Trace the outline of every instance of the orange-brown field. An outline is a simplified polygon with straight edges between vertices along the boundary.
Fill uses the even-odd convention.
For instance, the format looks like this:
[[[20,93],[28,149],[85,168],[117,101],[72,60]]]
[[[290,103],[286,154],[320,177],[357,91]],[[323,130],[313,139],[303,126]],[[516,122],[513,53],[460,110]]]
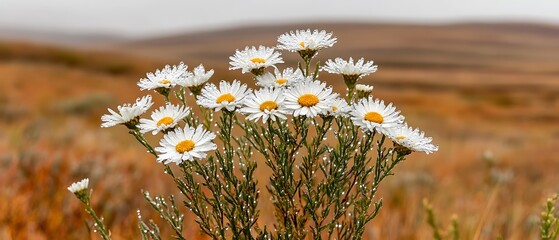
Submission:
[[[440,224],[445,227],[456,214],[463,239],[537,239],[539,216],[544,200],[559,189],[559,34],[559,27],[516,24],[477,24],[426,26],[349,24],[319,24],[314,25],[247,28],[194,34],[114,44],[95,51],[75,48],[49,47],[38,44],[0,42],[0,239],[98,239],[86,226],[91,222],[79,202],[66,188],[72,182],[89,176],[94,192],[94,209],[103,216],[115,239],[138,239],[136,210],[141,209],[143,218],[160,219],[142,198],[141,189],[149,190],[153,195],[177,193],[171,179],[163,173],[163,168],[128,135],[124,127],[100,129],[100,117],[106,110],[144,95],[135,84],[145,73],[182,60],[192,68],[201,63],[217,71],[211,81],[239,79],[249,82],[249,77],[228,70],[228,56],[247,45],[275,45],[276,36],[291,29],[312,27],[334,31],[339,43],[317,55],[321,61],[338,56],[372,59],[380,66],[378,72],[361,80],[374,86],[373,95],[396,104],[411,125],[421,127],[441,148],[433,155],[412,154],[383,185],[379,195],[385,200],[380,215],[369,224],[365,239],[430,239],[432,232],[426,222],[421,200],[427,199],[432,203]],[[185,235],[192,239],[201,239],[194,219],[187,213]],[[322,72],[320,79],[329,82],[339,92],[344,91],[342,78]],[[284,52],[283,56],[289,64],[297,61],[297,55]],[[271,211],[262,211],[262,222],[271,220]],[[261,173],[260,187],[264,190],[266,176]],[[164,224],[159,224],[165,234],[170,234]],[[261,207],[270,206],[263,197]],[[149,138],[155,144],[158,139]]]

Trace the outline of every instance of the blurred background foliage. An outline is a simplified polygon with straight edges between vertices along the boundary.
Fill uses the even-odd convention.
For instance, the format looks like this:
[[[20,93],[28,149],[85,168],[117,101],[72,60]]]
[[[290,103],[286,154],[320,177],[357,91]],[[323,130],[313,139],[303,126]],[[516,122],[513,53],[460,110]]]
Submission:
[[[84,41],[43,41],[36,37],[1,38],[0,45],[0,213],[0,239],[72,239],[97,238],[88,228],[87,216],[76,199],[65,188],[71,183],[88,176],[95,193],[92,206],[103,216],[115,239],[138,238],[136,210],[141,208],[144,219],[160,220],[143,199],[140,190],[145,189],[158,196],[178,192],[159,164],[128,136],[124,128],[100,129],[100,117],[106,110],[144,95],[135,84],[147,72],[183,61],[192,68],[201,63],[217,72],[211,81],[239,79],[253,85],[249,77],[228,70],[228,58],[237,49],[259,44],[274,46],[278,35],[290,30],[311,28],[333,31],[339,44],[317,55],[322,62],[335,57],[365,58],[379,65],[378,72],[359,81],[374,86],[373,95],[395,104],[413,127],[420,127],[440,145],[440,151],[432,155],[414,154],[396,169],[396,175],[389,178],[380,191],[385,203],[380,215],[369,226],[365,239],[429,239],[432,235],[422,203],[422,199],[428,199],[441,222],[449,222],[453,214],[459,220],[463,239],[478,237],[482,239],[532,239],[538,237],[541,206],[547,197],[558,191],[559,145],[559,27],[555,25],[514,23],[412,25],[408,24],[359,23],[313,23],[244,27],[211,31],[182,33],[138,39],[78,38]],[[187,214],[184,234],[192,239],[201,238],[193,218]],[[343,79],[321,72],[320,79],[329,83],[339,92],[344,91]],[[259,224],[270,224],[273,214],[263,211]],[[292,65],[297,61],[297,54],[283,53],[285,60]],[[263,193],[260,208],[265,210],[271,206]],[[262,190],[266,175],[264,170],[259,176]],[[148,140],[157,143],[157,136]]]

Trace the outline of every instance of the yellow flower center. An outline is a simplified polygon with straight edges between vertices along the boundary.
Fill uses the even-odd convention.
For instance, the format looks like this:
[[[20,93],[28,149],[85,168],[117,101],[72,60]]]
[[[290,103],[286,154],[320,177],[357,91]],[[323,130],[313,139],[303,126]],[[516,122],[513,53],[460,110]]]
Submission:
[[[286,83],[287,81],[287,79],[278,79],[274,81],[279,85],[282,85]]]
[[[187,152],[191,150],[195,147],[195,143],[191,140],[185,140],[178,143],[175,148],[177,152],[181,153]]]
[[[264,64],[266,62],[265,59],[256,57],[257,58],[253,58],[249,60],[254,63],[259,63]]]
[[[171,83],[171,81],[167,79],[164,79],[157,82],[160,84],[167,84]]]
[[[260,109],[261,111],[270,110],[268,111],[272,110],[277,109],[278,106],[277,106],[276,102],[272,101],[266,101],[261,104],[260,105]]]
[[[379,113],[375,112],[367,112],[369,113],[365,114],[364,119],[368,121],[380,124],[383,123],[384,119]]]
[[[229,93],[225,93],[227,94],[223,94],[216,99],[216,103],[220,104],[221,103],[225,101],[229,102],[233,102],[235,99],[235,97]]]
[[[299,45],[304,48],[305,47],[305,43],[304,42],[300,42]]]
[[[316,105],[319,101],[318,97],[316,95],[312,94],[304,94],[298,98],[298,103],[302,106],[307,107],[311,107]]]
[[[165,125],[169,125],[173,123],[174,121],[174,119],[170,117],[165,117],[161,118],[157,123],[157,126]]]
[[[332,111],[337,111],[339,109],[335,106],[333,106],[332,109]]]
[[[399,140],[403,140],[407,137],[405,136],[397,136],[396,139]]]

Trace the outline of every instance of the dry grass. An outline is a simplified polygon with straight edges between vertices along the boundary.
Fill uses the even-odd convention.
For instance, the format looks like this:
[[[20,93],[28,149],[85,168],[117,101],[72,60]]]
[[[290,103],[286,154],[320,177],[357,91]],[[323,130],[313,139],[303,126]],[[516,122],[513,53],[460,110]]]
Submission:
[[[558,47],[549,43],[556,35],[503,30],[496,31],[466,26],[455,30],[416,27],[414,31],[429,31],[428,35],[412,35],[409,25],[405,40],[397,41],[393,39],[403,34],[398,28],[378,27],[372,43],[352,37],[351,33],[365,27],[357,26],[337,33],[342,42],[337,49],[320,55],[322,59],[353,50],[379,63],[380,71],[363,82],[375,85],[375,96],[395,103],[402,111],[411,125],[420,127],[436,140],[442,150],[432,155],[414,154],[396,170],[396,176],[390,178],[380,191],[385,204],[379,217],[370,224],[366,239],[429,239],[431,235],[422,207],[422,198],[429,198],[440,221],[447,222],[452,214],[456,214],[461,225],[463,238],[469,239],[479,235],[480,239],[523,239],[536,238],[537,221],[543,200],[553,192],[558,192],[559,146],[559,84],[556,80],[557,70],[549,67],[559,63]],[[78,202],[65,188],[72,182],[87,176],[92,180],[94,191],[94,208],[105,217],[115,239],[137,238],[136,209],[142,209],[143,217],[158,220],[141,197],[140,190],[145,188],[155,194],[176,193],[176,189],[157,163],[127,136],[124,128],[99,129],[100,117],[108,107],[131,101],[142,94],[134,84],[144,73],[161,67],[163,62],[173,61],[177,55],[151,57],[153,52],[144,52],[143,58],[107,53],[87,52],[23,44],[1,43],[0,48],[0,213],[0,239],[83,239],[90,234],[83,221],[88,219]],[[225,34],[226,45],[211,49],[209,57],[202,54],[209,46],[207,41],[191,42],[192,47],[166,44],[162,52],[183,52],[187,64],[194,66],[203,61],[218,66],[213,81],[232,78],[247,79],[236,72],[228,72],[226,56],[237,48],[244,47],[245,40],[230,42],[233,37]],[[193,239],[200,237],[193,219],[187,217],[185,235]],[[325,73],[321,77],[342,92],[341,80]],[[278,29],[257,36],[271,43]],[[483,160],[482,155],[486,150],[495,153],[494,161]],[[266,223],[271,218],[270,211],[262,211],[262,218]],[[260,174],[260,185],[265,183],[265,169]],[[484,43],[490,33],[500,37]],[[503,42],[515,47],[504,48]],[[375,47],[364,51],[365,46]]]

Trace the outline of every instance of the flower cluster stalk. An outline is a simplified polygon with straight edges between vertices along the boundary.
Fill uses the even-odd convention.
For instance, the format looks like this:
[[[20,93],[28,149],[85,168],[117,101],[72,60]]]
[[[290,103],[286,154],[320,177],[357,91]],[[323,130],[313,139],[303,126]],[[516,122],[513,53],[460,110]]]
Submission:
[[[213,74],[213,70],[206,71],[201,64],[190,73],[184,63],[147,74],[138,84],[142,90],[152,90],[163,96],[166,105],[151,113],[151,119],[141,117],[153,104],[150,95],[139,99],[133,104],[126,104],[102,117],[104,127],[125,125],[138,142],[164,166],[164,172],[172,178],[180,194],[180,201],[196,218],[201,232],[214,239],[360,239],[365,232],[366,224],[377,216],[383,200],[375,195],[386,177],[394,174],[393,169],[411,153],[417,151],[429,153],[439,150],[425,134],[404,124],[404,118],[391,103],[369,97],[373,87],[357,84],[358,80],[376,71],[372,61],[335,59],[326,61],[324,67],[315,59],[319,51],[333,46],[337,39],[324,31],[299,30],[281,35],[275,48],[264,47],[247,47],[231,56],[230,69],[252,74],[260,89],[252,90],[241,81],[206,83]],[[183,214],[176,205],[179,200],[171,195],[168,202],[162,197],[151,198],[145,191],[144,197],[172,229],[176,239],[184,239],[182,222]],[[318,79],[321,71],[342,75],[348,91],[345,100],[324,82]],[[284,62],[277,49],[298,53],[303,60],[296,67],[280,70],[276,65]],[[152,221],[144,222],[138,214],[142,238],[162,239],[158,226]],[[273,205],[274,222],[270,225],[259,220],[262,205]],[[194,115],[187,103],[191,95],[202,110],[201,116]],[[155,135],[162,133],[158,146],[151,144],[143,135],[150,132]],[[270,203],[261,204],[269,199],[260,198],[260,188],[268,191]],[[263,166],[269,168],[270,175],[262,177],[258,171]],[[178,167],[173,171],[169,163],[175,163]]]

